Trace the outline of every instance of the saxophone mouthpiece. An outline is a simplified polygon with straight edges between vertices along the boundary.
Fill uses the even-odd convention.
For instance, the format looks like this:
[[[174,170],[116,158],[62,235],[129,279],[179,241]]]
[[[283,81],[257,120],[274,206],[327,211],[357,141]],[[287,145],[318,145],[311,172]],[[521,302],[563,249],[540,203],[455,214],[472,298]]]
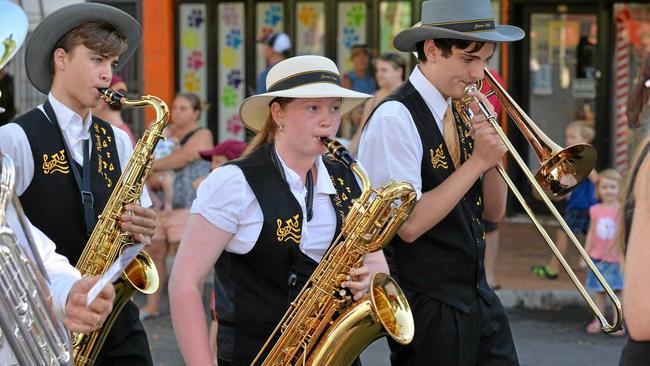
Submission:
[[[109,88],[98,88],[100,95],[107,103],[112,104],[120,104],[122,99],[122,98],[126,97],[124,95],[116,91]]]
[[[326,146],[329,151],[335,158],[343,163],[348,167],[357,162],[349,155],[349,153],[346,148],[337,141],[326,137],[321,137],[321,142]]]

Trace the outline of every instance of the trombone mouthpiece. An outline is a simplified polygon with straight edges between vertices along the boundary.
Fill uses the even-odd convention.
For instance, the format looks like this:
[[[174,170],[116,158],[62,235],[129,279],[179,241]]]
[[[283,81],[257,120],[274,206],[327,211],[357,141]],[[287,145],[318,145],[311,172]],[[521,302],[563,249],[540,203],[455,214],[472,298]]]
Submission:
[[[465,93],[475,92],[479,91],[478,90],[475,84],[474,84],[467,86],[465,89]]]

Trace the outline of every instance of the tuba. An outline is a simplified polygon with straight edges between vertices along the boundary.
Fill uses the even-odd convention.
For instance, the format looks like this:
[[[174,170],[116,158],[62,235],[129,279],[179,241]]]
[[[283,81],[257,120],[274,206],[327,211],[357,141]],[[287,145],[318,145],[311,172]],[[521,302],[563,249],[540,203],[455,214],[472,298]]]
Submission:
[[[1,313],[0,320],[0,348],[7,342],[19,365],[71,365],[70,341],[61,321],[56,317],[51,307],[52,296],[49,292],[47,274],[31,235],[30,226],[24,215],[18,197],[13,193],[14,177],[14,165],[12,160],[0,153],[0,309]],[[7,214],[10,207],[15,211],[22,231],[25,235],[30,253],[19,244],[14,231],[7,226]]]
[[[378,273],[372,277],[369,294],[354,303],[341,285],[350,269],[362,264],[363,255],[380,250],[393,238],[414,207],[416,194],[410,183],[394,181],[379,189],[373,189],[363,168],[349,156],[348,152],[337,141],[321,138],[333,156],[341,161],[361,179],[363,191],[346,217],[342,230],[284,316],[252,363],[256,366],[279,331],[279,337],[261,364],[269,366],[292,365],[350,365],[367,345],[381,336],[387,334],[402,345],[410,343],[414,334],[414,323],[409,304],[397,283],[386,274]]]
[[[119,103],[131,107],[152,106],[156,112],[156,121],[152,123],[138,142],[101,215],[76,266],[84,277],[104,274],[123,249],[132,243],[131,238],[119,227],[120,217],[124,210],[124,205],[136,202],[139,198],[144,187],[144,181],[151,167],[153,150],[160,139],[169,119],[169,111],[166,103],[154,96],[144,96],[136,100],[129,99],[110,89],[101,89],[100,92],[103,99],[110,103]],[[117,317],[136,290],[146,294],[152,294],[158,289],[159,281],[157,271],[151,257],[142,251],[129,265],[114,284],[116,295],[112,311],[101,328],[89,334],[73,333],[73,358],[77,366],[94,364],[104,342]]]

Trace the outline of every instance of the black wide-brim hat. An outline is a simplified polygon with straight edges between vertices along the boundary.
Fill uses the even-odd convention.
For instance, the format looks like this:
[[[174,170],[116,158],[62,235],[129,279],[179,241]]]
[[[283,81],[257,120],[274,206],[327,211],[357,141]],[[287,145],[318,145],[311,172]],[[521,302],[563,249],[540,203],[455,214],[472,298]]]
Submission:
[[[414,52],[418,42],[430,39],[456,39],[474,41],[499,43],[516,41],[522,39],[525,35],[524,31],[519,27],[507,25],[496,25],[490,0],[429,0],[422,3],[422,11],[421,22],[410,28],[403,30],[394,37],[393,42],[396,49],[406,52]]]
[[[55,45],[69,32],[75,28],[89,22],[97,22],[109,24],[128,41],[128,48],[120,57],[116,71],[130,59],[139,47],[142,39],[142,29],[138,21],[125,12],[109,5],[94,3],[78,3],[58,9],[40,22],[32,34],[27,46],[25,54],[25,65],[28,78],[34,87],[46,95],[51,90],[52,78],[51,68],[52,56]]]

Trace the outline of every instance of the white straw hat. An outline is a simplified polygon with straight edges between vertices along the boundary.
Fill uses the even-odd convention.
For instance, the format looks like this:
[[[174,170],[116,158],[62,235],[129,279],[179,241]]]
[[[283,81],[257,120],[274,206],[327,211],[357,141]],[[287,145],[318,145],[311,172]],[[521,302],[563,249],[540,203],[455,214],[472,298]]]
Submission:
[[[341,112],[345,113],[372,96],[341,87],[341,76],[334,62],[325,57],[310,55],[289,58],[278,63],[270,69],[266,79],[266,93],[252,96],[244,100],[240,108],[240,117],[247,127],[255,131],[259,131],[267,120],[270,112],[270,102],[276,97],[295,98],[327,98],[334,97],[342,98]]]

